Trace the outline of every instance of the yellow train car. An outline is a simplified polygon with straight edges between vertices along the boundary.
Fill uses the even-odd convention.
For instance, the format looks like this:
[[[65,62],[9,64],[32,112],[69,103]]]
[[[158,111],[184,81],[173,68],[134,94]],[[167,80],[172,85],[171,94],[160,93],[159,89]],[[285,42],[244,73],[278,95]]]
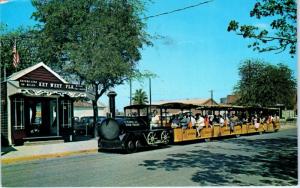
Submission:
[[[230,121],[234,118],[227,120],[227,123],[214,122],[213,120],[207,124],[200,130],[200,134],[197,133],[196,126],[189,126],[177,127],[173,129],[173,142],[176,143],[180,142],[197,140],[206,139],[216,138],[228,136],[237,136],[251,134],[261,134],[264,132],[271,132],[278,131],[280,127],[279,122],[273,123],[269,123],[263,122],[262,118],[258,120],[256,119],[258,112],[261,117],[263,116],[271,115],[265,113],[263,108],[244,107],[238,106],[221,106],[217,105],[213,106],[202,106],[200,107],[192,104],[174,103],[161,104],[167,112],[167,108],[172,110],[173,113],[176,112],[176,114],[187,114],[191,117],[190,121],[192,121],[192,112],[202,114],[206,113],[210,113],[212,118],[214,116],[227,117],[240,116],[233,125],[230,125]],[[255,123],[256,121],[260,121],[256,125]],[[246,116],[252,115],[252,118]],[[170,121],[168,125],[172,124]],[[178,108],[177,111],[174,109]],[[268,112],[270,110],[265,110]],[[169,120],[172,121],[172,119]]]

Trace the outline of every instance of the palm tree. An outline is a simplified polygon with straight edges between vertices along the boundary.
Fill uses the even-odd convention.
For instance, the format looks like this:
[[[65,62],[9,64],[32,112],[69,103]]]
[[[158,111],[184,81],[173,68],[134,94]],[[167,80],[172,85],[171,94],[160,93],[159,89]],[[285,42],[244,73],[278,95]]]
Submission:
[[[146,93],[146,92],[141,89],[137,89],[134,94],[133,99],[132,97],[133,103],[133,104],[137,104],[140,105],[148,103],[148,97]]]

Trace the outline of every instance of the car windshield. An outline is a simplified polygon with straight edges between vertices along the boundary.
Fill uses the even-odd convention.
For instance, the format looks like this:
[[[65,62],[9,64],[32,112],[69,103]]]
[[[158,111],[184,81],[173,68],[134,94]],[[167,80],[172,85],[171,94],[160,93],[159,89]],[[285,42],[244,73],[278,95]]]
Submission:
[[[93,123],[93,117],[82,117],[81,120],[82,123]]]

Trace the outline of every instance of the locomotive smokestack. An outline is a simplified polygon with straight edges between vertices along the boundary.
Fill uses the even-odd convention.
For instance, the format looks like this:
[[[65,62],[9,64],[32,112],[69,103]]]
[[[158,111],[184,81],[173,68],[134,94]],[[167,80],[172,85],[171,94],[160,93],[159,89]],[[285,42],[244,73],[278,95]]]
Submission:
[[[109,98],[109,105],[110,111],[112,118],[115,118],[115,98],[117,95],[115,91],[110,91],[107,95]]]

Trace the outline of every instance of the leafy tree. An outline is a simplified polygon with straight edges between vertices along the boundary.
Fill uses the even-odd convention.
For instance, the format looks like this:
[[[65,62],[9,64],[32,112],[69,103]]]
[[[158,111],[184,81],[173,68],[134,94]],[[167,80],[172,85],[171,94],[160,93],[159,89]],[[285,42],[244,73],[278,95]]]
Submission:
[[[133,104],[144,105],[142,104],[147,104],[148,102],[148,97],[146,93],[146,92],[141,89],[139,89],[135,91],[133,98]]]
[[[130,77],[128,81],[130,86],[130,106],[132,103],[132,81],[136,80],[137,81],[140,83],[144,83],[146,78],[147,81],[149,81],[150,102],[151,104],[151,79],[159,77],[158,76],[158,75],[148,70],[145,70],[141,72],[140,71],[134,72]]]
[[[251,38],[255,41],[247,47],[253,48],[254,52],[256,50],[260,52],[272,51],[276,51],[276,53],[279,53],[289,49],[289,53],[293,58],[296,52],[297,36],[297,9],[296,0],[257,0],[258,2],[254,6],[253,10],[250,12],[250,16],[259,19],[263,18],[268,17],[273,19],[270,25],[272,29],[270,30],[260,28],[254,25],[239,25],[239,22],[232,20],[229,24],[228,31],[233,31],[237,34],[243,36],[243,38]]]
[[[55,66],[76,76],[85,84],[94,95],[93,103],[94,115],[94,121],[98,115],[97,101],[104,93],[115,86],[123,83],[131,77],[137,71],[136,66],[141,57],[139,49],[146,45],[150,45],[149,37],[145,31],[145,24],[141,18],[144,8],[144,4],[139,0],[114,0],[116,1],[104,0],[100,1],[96,0],[76,0],[78,1],[68,0],[63,1],[57,0],[48,1],[38,0],[34,0],[33,3],[37,10],[33,15],[36,20],[42,23],[40,26],[41,34],[45,39],[43,46],[50,63],[55,63]]]
[[[35,32],[33,28],[28,28],[26,29],[21,27],[17,29],[12,31],[8,31],[6,30],[6,26],[4,24],[0,24],[0,34],[1,56],[1,75],[4,76],[4,72],[5,72],[7,77],[16,72],[20,70],[21,70],[41,61],[38,54],[38,47],[36,44],[36,38],[32,38],[33,33]],[[17,50],[19,54],[20,58],[20,62],[18,66],[16,67],[13,66],[13,47],[16,40],[17,48]]]
[[[286,65],[280,64],[276,65],[272,65],[268,63],[261,60],[245,60],[239,68],[239,74],[241,78],[235,88],[235,92],[239,97],[238,104],[254,106],[258,105],[263,106],[274,106],[277,104],[283,104],[288,108],[292,107],[295,103],[296,85],[296,80],[293,76],[292,72]]]

